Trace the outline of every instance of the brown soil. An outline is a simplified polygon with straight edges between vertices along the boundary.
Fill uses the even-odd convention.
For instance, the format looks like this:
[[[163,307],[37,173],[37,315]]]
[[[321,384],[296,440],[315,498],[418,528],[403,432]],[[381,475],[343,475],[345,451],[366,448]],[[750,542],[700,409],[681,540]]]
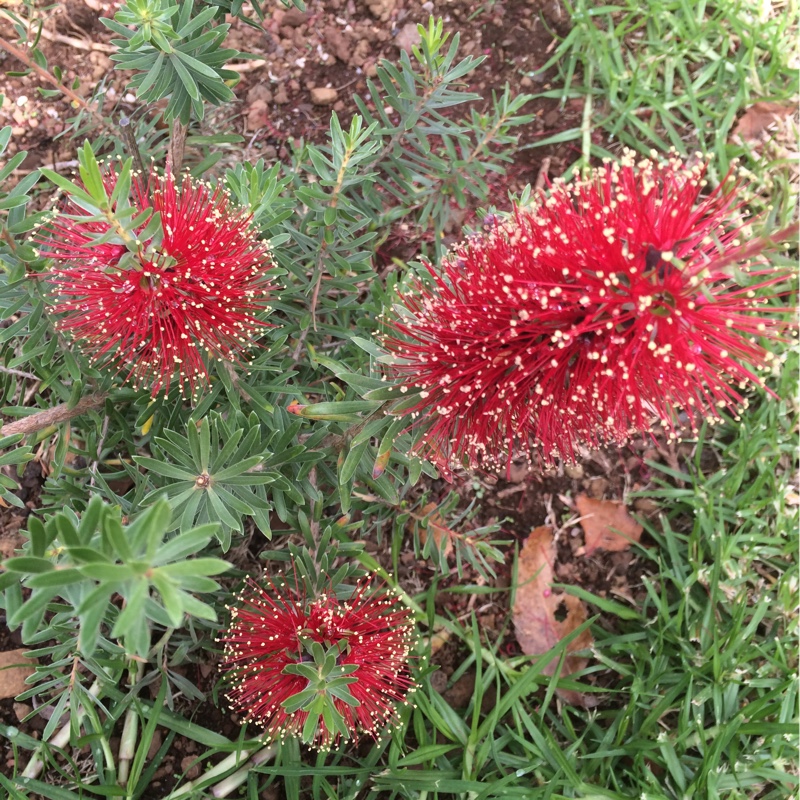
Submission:
[[[326,136],[331,108],[346,122],[354,111],[353,94],[369,100],[367,82],[381,58],[394,60],[416,40],[415,24],[426,22],[434,5],[413,0],[376,0],[356,3],[352,0],[319,0],[309,3],[307,13],[276,9],[260,31],[235,20],[226,45],[257,55],[257,62],[242,61],[243,70],[234,107],[225,109],[223,121],[245,137],[244,159],[284,157],[286,141],[302,139],[318,141]],[[485,98],[483,106],[487,107],[492,91],[501,91],[507,82],[515,92],[535,93],[548,89],[552,74],[539,72],[556,43],[551,30],[563,30],[563,14],[558,3],[515,0],[506,3],[489,0],[479,6],[461,1],[446,6],[446,29],[461,32],[460,55],[486,56],[484,63],[470,76],[470,89]],[[133,111],[133,96],[126,92],[126,73],[116,72],[108,56],[110,34],[99,22],[100,14],[113,15],[113,2],[71,0],[46,11],[45,37],[40,44],[50,66],[61,67],[66,85],[79,78],[79,92],[88,97],[95,86],[104,79],[107,99],[119,103],[119,114]],[[74,111],[65,99],[39,97],[40,77],[34,74],[0,80],[0,92],[4,94],[0,123],[14,127],[10,152],[29,151],[21,171],[75,159],[75,141],[60,137]],[[543,157],[549,157],[549,174],[558,175],[579,154],[572,144],[551,148],[520,151],[499,188],[519,189],[537,179]],[[570,105],[559,111],[555,100],[534,100],[523,110],[537,117],[519,133],[522,146],[576,125],[581,109]],[[14,57],[0,51],[0,61],[5,72],[21,68]],[[15,35],[8,20],[0,19],[0,34],[12,41]]]

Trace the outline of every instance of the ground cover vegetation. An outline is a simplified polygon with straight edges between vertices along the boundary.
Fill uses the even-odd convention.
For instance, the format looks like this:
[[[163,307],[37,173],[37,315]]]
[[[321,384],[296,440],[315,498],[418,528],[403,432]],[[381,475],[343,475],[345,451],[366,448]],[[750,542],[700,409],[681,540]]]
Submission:
[[[232,2],[134,0],[100,7],[99,42],[126,84],[117,104],[104,77],[89,92],[47,56],[52,8],[27,2],[4,9],[5,72],[39,83],[38,104],[70,103],[62,132],[75,162],[27,164],[11,124],[0,132],[5,161],[0,171],[0,389],[3,395],[0,459],[2,661],[0,786],[9,798],[494,798],[784,798],[797,790],[797,356],[794,323],[798,167],[796,9],[791,3],[537,3],[530,14],[491,1],[457,17],[466,33],[521,21],[549,43],[535,63],[460,44],[459,25],[431,15],[406,26],[394,3],[370,5],[370,13],[406,37],[398,55],[358,67],[364,91],[329,112],[341,89],[312,86],[326,129],[297,138],[280,133],[264,158],[226,115],[261,52],[239,53],[236,36],[307,35],[329,9]],[[474,77],[488,66],[513,79],[482,97]],[[249,119],[261,120],[269,101],[253,86]]]

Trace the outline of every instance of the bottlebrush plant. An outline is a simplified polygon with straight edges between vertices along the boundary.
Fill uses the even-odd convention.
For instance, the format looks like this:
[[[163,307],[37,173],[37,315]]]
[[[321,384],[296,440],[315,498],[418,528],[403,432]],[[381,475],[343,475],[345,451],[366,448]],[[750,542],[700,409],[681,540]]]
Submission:
[[[109,361],[138,389],[148,388],[152,396],[168,391],[177,372],[179,389],[197,399],[202,386],[207,384],[209,359],[237,365],[242,351],[259,338],[265,323],[255,316],[269,310],[271,258],[268,244],[259,240],[246,211],[232,207],[229,193],[222,187],[214,189],[185,175],[179,181],[168,171],[164,176],[132,174],[133,158],[102,173],[87,142],[81,172],[82,188],[67,183],[68,203],[38,234],[39,255],[51,260],[52,308],[60,317],[56,325],[89,354],[91,361],[105,367]],[[59,175],[50,173],[53,182],[62,182]]]
[[[787,273],[771,266],[759,253],[789,235],[787,230],[768,239],[746,240],[735,179],[709,189],[704,160],[691,165],[679,159],[638,161],[630,151],[622,159],[535,194],[504,220],[493,220],[488,233],[470,236],[436,267],[428,263],[431,280],[415,279],[399,293],[400,316],[390,320],[385,345],[395,356],[391,369],[415,395],[400,413],[424,420],[423,447],[444,465],[463,462],[471,466],[501,463],[517,448],[540,450],[545,462],[575,459],[580,449],[620,443],[660,422],[670,434],[680,427],[679,412],[688,412],[688,422],[695,433],[697,418],[713,423],[721,419],[720,408],[736,411],[747,403],[741,391],[747,383],[765,385],[759,373],[771,366],[772,354],[763,343],[786,329],[786,308],[768,306],[770,288],[787,281]]]
[[[473,463],[502,460],[520,442],[569,458],[577,445],[616,441],[683,406],[716,414],[716,403],[741,400],[728,381],[750,378],[748,363],[767,359],[755,338],[776,332],[767,308],[752,314],[761,297],[781,291],[766,263],[739,278],[733,267],[761,247],[740,243],[733,190],[702,186],[702,168],[627,164],[519,200],[516,210],[445,254],[444,233],[462,209],[508,202],[490,195],[486,178],[511,160],[530,96],[503,91],[481,113],[463,106],[481,98],[465,88],[483,58],[457,58],[459,40],[434,19],[419,28],[420,44],[394,64],[384,60],[347,126],[333,113],[323,143],[296,141],[282,163],[242,162],[233,131],[211,134],[201,124],[208,108],[232,97],[226,14],[245,16],[242,3],[130,0],[107,25],[119,36],[114,62],[128,73],[139,107],[122,120],[105,95],[85,100],[50,74],[78,111],[69,128],[77,143],[78,176],[42,169],[11,183],[26,154],[18,153],[0,169],[0,390],[4,399],[0,446],[0,502],[22,508],[18,480],[31,460],[46,478],[24,524],[23,543],[0,571],[3,613],[39,665],[26,693],[46,721],[39,740],[4,726],[24,765],[3,787],[34,792],[43,773],[101,796],[145,797],[152,775],[146,757],[156,726],[201,741],[208,772],[175,788],[174,798],[228,793],[248,779],[248,767],[274,758],[290,778],[302,773],[300,743],[333,749],[362,771],[396,769],[406,739],[446,758],[449,748],[427,722],[434,717],[464,747],[472,734],[430,686],[419,632],[438,623],[393,577],[404,540],[446,529],[440,546],[431,534],[418,552],[434,575],[430,586],[408,585],[407,591],[436,595],[436,581],[451,573],[445,552],[451,546],[457,575],[468,565],[481,581],[494,577],[500,521],[461,537],[433,520],[455,508],[455,494],[433,510],[415,484],[463,454]],[[400,223],[417,232],[423,268],[376,269]],[[35,15],[16,26],[22,47],[8,51],[46,71]],[[205,718],[235,709],[245,726],[238,741],[223,736]],[[221,665],[217,688],[197,678],[208,664]],[[378,739],[368,756],[352,745],[361,732]],[[416,684],[428,716],[404,704]]]
[[[228,695],[233,707],[246,719],[264,727],[270,738],[300,736],[304,742],[326,748],[344,738],[356,738],[361,731],[378,739],[389,723],[398,721],[397,704],[403,702],[413,685],[408,657],[413,641],[413,617],[395,592],[369,587],[369,578],[358,583],[351,595],[340,599],[332,586],[316,597],[307,597],[293,589],[281,578],[263,588],[251,581],[232,610],[231,627],[222,639],[225,643],[225,668],[233,685]]]

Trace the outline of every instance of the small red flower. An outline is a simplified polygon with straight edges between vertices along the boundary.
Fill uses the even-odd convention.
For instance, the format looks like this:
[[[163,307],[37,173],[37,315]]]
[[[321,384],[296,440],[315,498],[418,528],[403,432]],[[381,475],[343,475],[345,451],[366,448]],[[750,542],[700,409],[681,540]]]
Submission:
[[[267,327],[257,316],[266,311],[271,286],[266,273],[274,265],[267,244],[258,240],[247,213],[235,207],[226,192],[185,176],[178,187],[170,174],[165,177],[152,176],[148,187],[134,180],[132,204],[136,215],[160,212],[162,233],[139,242],[145,221],[136,232],[133,253],[116,234],[111,221],[100,219],[71,200],[54,219],[46,223],[38,238],[44,256],[55,259],[50,278],[57,312],[63,315],[57,323],[101,366],[112,364],[139,388],[147,386],[154,395],[169,390],[173,380],[193,395],[208,382],[209,360],[239,362],[242,354]],[[112,168],[103,175],[107,193],[111,197],[119,175]],[[109,241],[95,243],[102,236]]]
[[[409,667],[409,652],[415,636],[411,610],[401,604],[394,592],[384,589],[370,589],[368,580],[361,580],[349,600],[339,600],[331,589],[312,601],[281,584],[280,588],[269,581],[266,591],[251,580],[241,596],[242,606],[233,609],[230,629],[220,640],[226,643],[223,666],[232,685],[228,697],[234,709],[248,720],[264,727],[269,737],[301,736],[321,747],[329,747],[343,736],[357,738],[359,730],[377,739],[384,726],[397,720],[396,703],[402,703],[414,686]],[[304,733],[310,713],[315,714],[313,736]],[[332,670],[324,675],[326,653]],[[337,727],[331,715],[334,710],[341,724]]]
[[[394,373],[421,390],[416,404],[407,400],[403,414],[433,416],[422,443],[444,467],[458,459],[473,465],[496,462],[516,446],[538,445],[547,463],[556,457],[574,460],[577,447],[621,443],[660,420],[674,432],[679,408],[717,420],[720,407],[732,408],[746,403],[739,390],[748,382],[764,385],[753,370],[768,364],[773,356],[758,343],[758,336],[776,336],[783,326],[757,292],[787,277],[766,265],[755,269],[751,260],[767,243],[742,244],[736,185],[721,186],[704,196],[706,165],[689,166],[679,161],[634,163],[630,154],[619,164],[610,164],[573,183],[555,182],[548,196],[541,191],[530,207],[515,209],[509,220],[467,240],[444,259],[440,272],[428,265],[433,282],[416,281],[399,299],[409,313],[394,322],[385,343],[395,357]],[[737,282],[736,263],[751,275],[746,286]]]

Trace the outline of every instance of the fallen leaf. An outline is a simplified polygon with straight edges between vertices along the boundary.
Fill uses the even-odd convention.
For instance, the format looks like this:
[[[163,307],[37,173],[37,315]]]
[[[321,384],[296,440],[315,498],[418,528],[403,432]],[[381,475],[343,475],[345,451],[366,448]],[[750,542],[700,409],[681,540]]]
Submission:
[[[6,699],[15,697],[30,688],[25,682],[26,678],[34,673],[36,661],[26,658],[28,651],[23,649],[12,650],[0,652],[0,699]]]
[[[436,510],[438,504],[430,502],[422,509],[421,516],[427,518],[427,528],[420,526],[419,531],[420,544],[424,547],[427,541],[428,532],[432,536],[434,544],[438,551],[442,554],[445,559],[452,555],[453,551],[452,537],[456,534],[446,527],[440,514]],[[442,553],[442,542],[445,541],[444,550]]]
[[[760,144],[768,140],[772,135],[776,126],[796,111],[796,106],[763,101],[759,101],[750,106],[736,124],[731,137],[735,142],[745,142],[751,145]]]
[[[587,620],[587,609],[576,596],[554,594],[551,587],[556,553],[552,527],[542,526],[535,529],[526,540],[519,554],[516,593],[513,616],[517,641],[525,655],[540,655],[545,653]],[[589,631],[585,630],[569,644],[562,671],[562,675],[568,675],[586,668],[589,659],[570,654],[593,646],[593,639]],[[597,704],[594,697],[577,691],[557,689],[559,695],[565,702],[589,708]],[[554,675],[560,658],[553,658],[541,671],[546,675]]]
[[[581,517],[580,522],[585,534],[585,547],[582,555],[590,556],[598,549],[608,551],[621,551],[630,547],[632,542],[639,542],[643,529],[628,513],[626,508],[621,502],[594,499],[580,493],[575,499],[576,508]]]
[[[14,556],[16,551],[24,545],[26,538],[17,532],[13,532],[6,530],[0,537],[0,558],[10,558]]]

